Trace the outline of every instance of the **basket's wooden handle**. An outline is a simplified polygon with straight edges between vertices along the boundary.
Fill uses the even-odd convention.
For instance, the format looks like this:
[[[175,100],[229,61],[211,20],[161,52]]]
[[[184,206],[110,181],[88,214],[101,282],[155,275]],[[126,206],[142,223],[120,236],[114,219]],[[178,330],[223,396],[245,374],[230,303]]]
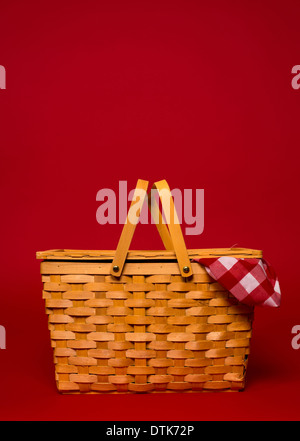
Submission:
[[[136,187],[130,207],[128,213],[126,221],[122,231],[111,267],[110,273],[115,276],[120,276],[124,265],[125,261],[134,233],[138,219],[140,215],[142,206],[147,193],[148,185],[148,181],[141,180],[139,179],[137,183]],[[131,223],[132,217],[132,213],[134,209],[135,204],[140,201],[140,206],[139,213],[136,213],[137,215],[136,223]]]
[[[176,255],[182,277],[188,277],[192,275],[192,271],[191,266],[180,225],[169,186],[165,180],[154,183],[153,188],[157,190],[165,213],[165,216],[167,211],[169,217],[167,221],[169,229],[165,223],[156,201],[149,196],[149,203],[153,215],[158,217],[157,229],[167,250],[174,250]],[[128,214],[115,254],[111,267],[110,273],[115,276],[120,276],[122,271],[138,219],[141,213],[141,209],[145,198],[148,185],[148,181],[138,180],[136,188]],[[132,214],[135,204],[140,200],[140,207],[139,212],[136,216],[135,223],[131,223]]]
[[[167,224],[169,228],[163,222],[161,213],[159,211],[159,223],[157,226],[166,249],[174,249],[182,277],[188,277],[192,275],[192,270],[180,224],[175,207],[172,195],[168,184],[165,179],[154,183],[152,188],[156,189],[158,191],[165,215],[168,215]],[[156,203],[156,210],[159,210]],[[153,209],[153,204],[150,208]]]
[[[174,250],[174,248],[172,240],[170,235],[169,230],[164,220],[158,204],[157,203],[155,198],[156,197],[152,198],[151,190],[148,194],[148,204],[150,212],[153,217],[155,221],[156,226],[161,238],[166,250]],[[156,189],[155,184],[151,187]]]

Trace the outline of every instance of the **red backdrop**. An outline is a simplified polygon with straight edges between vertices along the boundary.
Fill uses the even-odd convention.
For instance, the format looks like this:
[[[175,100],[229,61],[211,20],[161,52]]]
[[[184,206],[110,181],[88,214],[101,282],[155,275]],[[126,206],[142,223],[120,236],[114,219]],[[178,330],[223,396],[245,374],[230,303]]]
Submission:
[[[1,278],[0,323],[7,331],[7,350],[0,350],[0,419],[196,420],[209,419],[294,419],[299,417],[300,353],[291,348],[291,328],[300,322],[298,284],[299,117],[300,92],[291,88],[292,66],[300,64],[299,53],[300,32],[299,23],[300,5],[298,1],[225,2],[171,1],[80,1],[50,2],[1,0],[0,31],[0,64],[6,67],[8,89],[0,91],[1,197]],[[247,387],[244,393],[83,396],[61,396],[56,392],[51,351],[36,251],[53,248],[114,249],[122,227],[118,225],[99,226],[96,221],[96,192],[103,187],[118,189],[118,180],[127,180],[129,188],[133,188],[138,178],[156,180],[166,178],[172,188],[205,188],[205,227],[202,236],[186,236],[188,248],[240,246],[261,249],[277,270],[284,295],[280,309],[256,309]],[[161,244],[154,225],[137,227],[133,248],[160,248]]]

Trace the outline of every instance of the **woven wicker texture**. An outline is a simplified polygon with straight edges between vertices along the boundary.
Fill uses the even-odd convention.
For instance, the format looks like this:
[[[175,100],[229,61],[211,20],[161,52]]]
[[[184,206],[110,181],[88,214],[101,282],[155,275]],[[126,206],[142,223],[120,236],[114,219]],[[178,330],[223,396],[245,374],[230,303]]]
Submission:
[[[43,294],[46,304],[54,356],[57,386],[59,391],[67,393],[177,392],[220,391],[240,390],[244,388],[253,313],[253,308],[238,303],[236,299],[208,276],[204,268],[192,262],[193,276],[188,278],[181,277],[177,262],[134,262],[126,263],[121,277],[113,277],[110,273],[110,263],[82,261],[45,261],[40,264],[44,289]]]

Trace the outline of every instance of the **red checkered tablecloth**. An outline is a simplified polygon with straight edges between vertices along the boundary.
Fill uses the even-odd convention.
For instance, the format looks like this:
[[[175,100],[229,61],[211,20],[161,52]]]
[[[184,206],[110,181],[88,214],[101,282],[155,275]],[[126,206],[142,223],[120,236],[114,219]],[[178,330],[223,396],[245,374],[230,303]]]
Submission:
[[[228,256],[224,256],[217,258],[213,258],[193,259],[206,267],[207,273],[242,303],[250,305],[259,305],[273,307],[279,307],[281,300],[281,293],[278,278],[273,268],[265,259],[245,258],[236,258]]]

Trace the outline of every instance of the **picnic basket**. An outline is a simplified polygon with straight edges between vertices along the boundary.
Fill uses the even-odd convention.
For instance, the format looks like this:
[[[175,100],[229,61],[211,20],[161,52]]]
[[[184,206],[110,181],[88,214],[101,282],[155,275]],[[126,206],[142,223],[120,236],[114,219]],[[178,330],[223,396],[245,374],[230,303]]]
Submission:
[[[169,196],[170,210],[173,214],[165,224],[157,203],[151,201],[151,207],[159,213],[158,229],[167,250],[161,251],[128,251],[136,224],[129,221],[129,213],[138,197],[143,198],[149,183],[139,180],[116,251],[49,250],[37,253],[37,259],[43,259],[41,266],[43,293],[54,355],[56,381],[58,390],[63,393],[131,393],[225,391],[238,391],[244,389],[254,307],[242,304],[209,276],[203,266],[192,260],[197,258],[223,256],[261,258],[261,251],[242,248],[187,250],[168,184],[164,180],[154,184],[165,210],[165,196]]]

